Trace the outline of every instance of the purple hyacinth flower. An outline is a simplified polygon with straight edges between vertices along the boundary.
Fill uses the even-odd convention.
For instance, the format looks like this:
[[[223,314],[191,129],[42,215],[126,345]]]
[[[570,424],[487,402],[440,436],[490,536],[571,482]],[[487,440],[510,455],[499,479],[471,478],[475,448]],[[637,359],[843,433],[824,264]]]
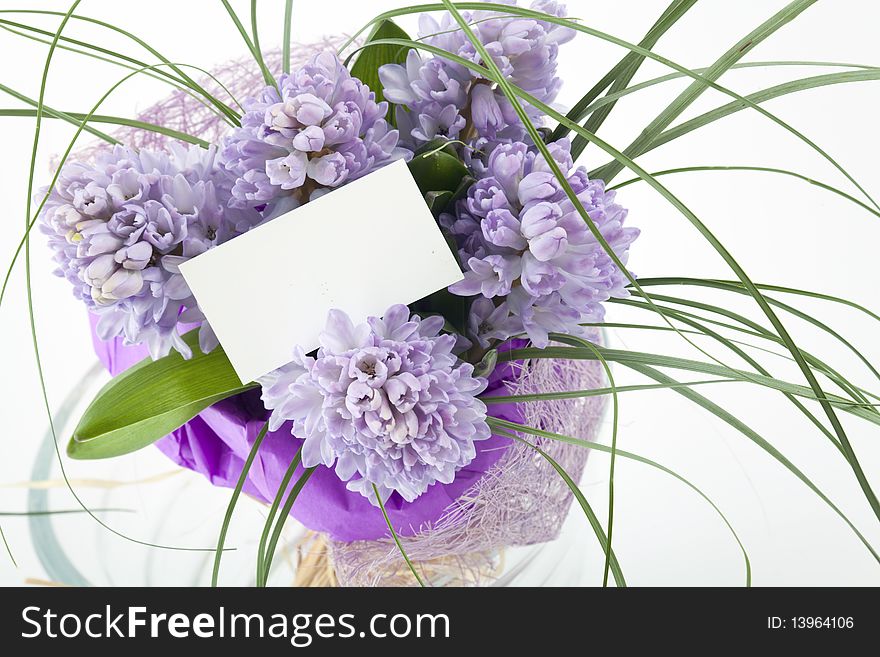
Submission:
[[[301,348],[295,349],[293,361],[262,378],[263,402],[272,412],[269,425],[274,431],[286,421],[292,421],[291,433],[304,439],[301,455],[304,467],[333,466],[337,475],[348,482],[348,489],[357,491],[378,505],[373,486],[383,501],[395,491],[408,501],[414,500],[436,482],[450,483],[456,472],[476,458],[475,443],[490,437],[485,405],[476,396],[486,388],[486,379],[473,377],[473,365],[461,362],[453,353],[457,338],[440,334],[443,318],[411,316],[404,305],[390,307],[382,318],[373,317],[356,326],[344,312],[331,310],[316,358],[306,356]]]

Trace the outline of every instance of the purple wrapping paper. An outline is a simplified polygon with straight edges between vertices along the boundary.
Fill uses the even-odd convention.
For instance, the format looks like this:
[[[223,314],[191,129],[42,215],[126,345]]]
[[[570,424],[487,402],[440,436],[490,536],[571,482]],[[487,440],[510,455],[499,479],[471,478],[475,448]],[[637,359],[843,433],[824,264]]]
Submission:
[[[157,447],[175,463],[204,475],[214,486],[235,487],[255,438],[270,414],[262,406],[259,389],[217,403],[156,443]],[[292,516],[309,529],[327,534],[337,541],[374,540],[389,537],[388,528],[380,509],[373,506],[358,493],[350,492],[330,468],[319,465],[293,505]],[[489,440],[476,443],[477,457],[449,484],[435,484],[412,503],[407,503],[395,492],[384,505],[395,530],[402,536],[413,536],[423,527],[438,520],[446,508],[471,487],[501,456],[511,440],[493,435]],[[267,502],[274,500],[283,477],[302,441],[291,436],[289,423],[267,435],[253,463],[244,486],[245,493]],[[90,315],[94,348],[100,360],[113,377],[149,355],[145,347],[123,345],[121,338],[103,342],[95,333],[96,316]],[[489,378],[489,387],[482,397],[506,393],[505,382],[514,379],[514,366],[506,363],[499,365]],[[516,404],[498,404],[489,406],[490,415],[521,423],[524,418]],[[302,471],[301,466],[292,478],[294,483]]]

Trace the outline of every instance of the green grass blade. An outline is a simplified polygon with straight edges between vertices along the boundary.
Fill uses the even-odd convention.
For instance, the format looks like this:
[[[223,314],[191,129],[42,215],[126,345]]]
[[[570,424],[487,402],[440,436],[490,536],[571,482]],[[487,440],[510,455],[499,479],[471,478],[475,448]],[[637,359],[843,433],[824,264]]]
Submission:
[[[755,371],[764,376],[771,377],[771,373],[754,358],[739,346],[707,326],[695,320],[681,316],[676,318],[681,322],[696,329],[724,346],[751,366]],[[795,396],[789,393],[783,393],[787,400],[791,403],[840,450],[840,446],[835,437]]]
[[[783,169],[769,167],[751,166],[722,165],[720,166],[698,166],[682,167],[654,172],[650,175],[657,177],[679,173],[728,171],[737,172],[763,172],[784,175],[804,181],[812,185],[833,193],[857,205],[880,219],[880,212],[858,199],[835,187],[799,173]],[[617,190],[635,183],[641,182],[642,178],[632,178],[607,188],[610,190]]]
[[[262,72],[267,85],[274,86],[278,84],[266,65],[263,56],[259,38],[257,7],[257,0],[251,0],[251,9],[250,13],[251,19],[251,26],[253,41],[253,52],[257,62]]]
[[[82,21],[99,26],[122,35],[134,42],[158,59],[176,73],[185,84],[211,103],[218,111],[226,116],[231,125],[237,125],[241,117],[237,113],[211,94],[183,71],[180,65],[175,64],[142,39],[132,33],[104,21],[89,17],[71,14],[68,19]],[[10,10],[0,10],[0,14],[29,14],[53,16],[68,16],[63,12],[40,10]],[[161,67],[153,66],[148,70],[161,70]],[[53,51],[57,44],[58,40],[53,38]]]
[[[270,507],[269,512],[264,523],[264,528],[259,541],[257,557],[256,572],[256,580],[258,587],[269,576],[264,564],[265,560],[267,543],[279,508],[293,476],[297,468],[301,462],[301,446],[297,451],[287,469],[280,483],[275,497]]]
[[[671,318],[678,319],[689,318],[746,334],[755,336],[761,339],[783,345],[781,339],[770,331],[740,315],[719,307],[690,300],[662,295],[653,295],[655,301],[664,301],[689,307],[694,307],[731,318],[746,326],[755,326],[756,331],[712,319],[699,314],[667,306],[660,306]],[[847,394],[851,396],[857,405],[866,405],[868,402],[862,391],[825,362],[806,351],[801,350],[809,365],[840,387]],[[739,343],[745,346],[753,348],[793,362],[792,356],[746,343]],[[615,303],[646,310],[652,310],[647,305],[632,299],[621,299]],[[812,394],[810,399],[817,399]]]
[[[502,432],[503,435],[516,440],[531,448],[549,463],[572,492],[589,522],[599,542],[603,552],[610,555],[610,568],[617,586],[624,589],[627,585],[620,564],[609,543],[606,535],[596,514],[577,484],[563,468],[546,452],[536,445],[512,433]]]
[[[63,120],[74,125],[79,126],[81,122],[69,114],[44,105],[43,108],[44,115],[54,118]],[[33,107],[37,105],[36,101],[4,85],[0,84],[0,90],[9,95]],[[19,116],[36,117],[36,110],[22,110],[4,109],[0,111],[0,116]],[[111,136],[95,129],[90,126],[86,126],[84,130],[105,141],[111,144],[119,144],[120,142]]]
[[[629,157],[634,158],[642,154],[645,148],[651,144],[655,138],[691,105],[708,87],[706,81],[715,82],[733,65],[760,43],[791,21],[817,1],[815,0],[794,0],[736,43],[714,62],[700,78],[694,82],[670,103],[657,117],[646,126],[640,134],[623,152]],[[597,176],[608,182],[623,169],[623,163],[616,161],[601,168],[602,175]]]
[[[94,115],[88,120],[92,123],[99,123],[124,126],[164,135],[176,140],[207,148],[211,145],[206,141],[185,133],[142,121],[106,115]],[[60,119],[77,126],[81,124],[86,115],[81,113],[71,112],[55,112],[47,110],[46,115],[51,118]],[[0,116],[13,117],[23,117],[32,118],[36,116],[36,110],[18,109],[0,109]],[[85,130],[113,144],[122,143],[86,125]]]
[[[60,510],[48,510],[36,511],[14,512],[0,512],[0,517],[22,517],[43,516],[66,515],[87,513],[82,509],[62,509]],[[91,511],[97,513],[134,513],[134,509],[114,508],[92,508]]]
[[[285,73],[290,73],[291,57],[291,38],[292,16],[292,0],[286,0],[285,4],[284,21],[284,27],[282,47],[282,71]]]
[[[291,513],[292,507],[299,494],[315,470],[313,467],[305,470],[290,492],[281,511],[280,516],[275,526],[264,557],[264,574],[261,586],[266,586],[272,563],[276,549],[283,527]]]
[[[90,44],[85,44],[86,48],[81,48],[65,45],[59,42],[56,47],[63,50],[130,70],[136,70],[137,66],[127,63],[129,59],[143,67],[147,64],[134,59]],[[212,111],[217,113],[217,109],[186,86],[180,79],[165,71],[157,71],[155,72],[144,72],[145,75],[182,91],[202,103]],[[19,24],[0,18],[0,29],[23,38],[46,45],[51,45],[51,40],[44,39],[29,33],[25,29],[37,33],[53,34],[28,25],[21,25],[21,30],[9,26]],[[97,52],[109,52],[112,56],[102,56]],[[68,41],[67,37],[62,36],[62,40]],[[88,48],[92,49],[96,52],[91,52]]]
[[[876,70],[880,67],[855,63],[806,60],[774,60],[766,61],[740,62],[731,66],[730,70],[753,68],[798,67],[819,67],[870,70]],[[582,113],[586,116],[605,106],[632,94],[667,82],[689,77],[677,71],[637,83],[612,93],[608,93],[594,100]],[[695,73],[701,75],[707,71],[708,67],[690,69]]]
[[[692,390],[685,388],[674,388],[674,390],[705,409],[734,428],[753,442],[786,468],[806,485],[818,496],[846,523],[872,555],[880,564],[880,557],[862,534],[842,511],[799,469],[788,459],[753,429],[724,409]],[[648,366],[640,364],[628,364],[627,366],[661,383],[675,383],[674,379]]]
[[[612,430],[609,475],[609,496],[608,515],[606,524],[607,528],[607,544],[603,578],[603,587],[607,587],[610,568],[614,518],[614,476],[617,452],[617,443],[619,424],[619,402],[617,389],[611,369],[599,350],[591,342],[571,335],[571,340],[576,342],[583,347],[591,350],[595,353],[603,368],[611,390],[612,400]]]
[[[590,105],[611,85],[611,90],[606,97],[624,89],[633,77],[644,60],[644,56],[634,52],[629,52],[573,106],[566,116],[570,121],[579,122],[590,113]],[[695,4],[697,0],[674,0],[655,23],[638,45],[643,48],[650,50],[665,33]],[[555,141],[567,135],[569,131],[561,123],[551,135],[550,141]],[[611,109],[610,106],[600,121],[600,125]]]
[[[266,422],[260,430],[246,459],[236,485],[232,493],[224,518],[219,535],[213,565],[211,587],[217,587],[220,565],[226,537],[233,513],[255,458],[268,431],[268,422]]]
[[[880,380],[880,373],[869,360],[849,341],[836,331],[812,315],[771,297],[765,297],[768,303],[783,310],[816,327],[833,337],[849,350]],[[749,293],[737,282],[731,282],[684,278],[664,278],[660,279],[648,278],[646,283],[640,280],[640,284],[647,287],[672,284],[691,285],[716,289],[747,295]],[[876,317],[873,313],[856,304],[828,295],[818,295],[814,293],[804,293],[805,296],[811,296],[841,303],[856,308]],[[799,293],[791,288],[777,288],[782,292],[790,289],[792,293]],[[768,286],[759,286],[769,291]],[[655,299],[658,295],[652,295]]]
[[[849,300],[822,293],[784,286],[756,283],[756,287],[762,290],[797,295],[831,302],[848,306],[880,322],[880,316],[863,306]],[[738,281],[715,279],[700,279],[683,277],[667,278],[645,278],[654,285],[671,284],[691,285],[712,287],[717,284],[740,287],[743,285]],[[665,283],[660,281],[670,281]]]
[[[618,394],[626,392],[667,389],[671,387],[681,387],[705,385],[719,383],[737,383],[741,381],[734,379],[724,378],[718,379],[701,380],[670,385],[664,384],[641,384],[610,387],[605,387],[559,392],[492,396],[480,398],[486,405],[573,399],[609,395],[616,391]]]
[[[391,535],[399,551],[420,587],[425,587],[425,583],[419,575],[413,564],[409,558],[392,524],[379,494],[377,487],[373,483],[373,488],[379,508],[380,508]]]
[[[272,86],[276,86],[276,81],[267,68],[261,54],[257,49],[250,36],[228,0],[221,0],[228,14],[242,38],[248,50],[251,54],[260,69],[266,84]],[[252,22],[255,28],[256,19],[255,4],[255,0],[252,0],[251,6]],[[256,36],[256,29],[254,33]]]
[[[880,70],[859,70],[820,75],[783,83],[745,96],[749,103],[734,101],[681,123],[662,132],[640,151],[643,154],[706,125],[745,109],[788,94],[831,85],[880,80]]]
[[[788,393],[814,401],[820,401],[813,393],[811,388],[730,367],[667,355],[597,347],[605,359],[612,362],[618,362],[627,366],[633,363],[681,370],[742,381],[760,385],[784,393]],[[576,360],[597,360],[596,355],[589,350],[581,348],[552,346],[544,349],[526,348],[500,353],[498,357],[499,362],[515,361],[530,358],[554,358]],[[829,394],[823,399],[837,408],[875,424],[880,425],[880,418],[875,409],[868,409],[845,398]],[[554,335],[553,339],[558,341],[566,336]]]
[[[716,512],[728,528],[738,545],[744,557],[746,578],[746,587],[751,586],[751,565],[747,550],[734,528],[725,515],[720,509],[703,491],[690,481],[669,468],[652,460],[629,451],[619,449],[615,451],[620,457],[647,465],[673,477],[687,486],[703,498]],[[489,417],[486,421],[496,429],[503,428],[496,433],[509,437],[515,436],[504,429],[524,433],[528,433],[535,436],[567,443],[610,454],[611,448],[600,443],[591,442],[563,435],[541,430],[525,425],[497,418]],[[668,384],[670,388],[678,387],[674,384]]]

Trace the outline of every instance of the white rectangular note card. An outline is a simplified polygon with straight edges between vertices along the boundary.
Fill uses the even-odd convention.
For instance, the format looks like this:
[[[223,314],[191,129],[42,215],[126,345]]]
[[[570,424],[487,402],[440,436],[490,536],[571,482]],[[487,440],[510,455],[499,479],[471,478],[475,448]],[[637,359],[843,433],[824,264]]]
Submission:
[[[249,382],[290,361],[295,344],[308,351],[317,348],[329,309],[338,308],[348,313],[356,324],[371,316],[381,316],[389,306],[399,303],[409,304],[464,278],[462,272],[404,161],[398,161],[308,203],[181,265],[182,273],[242,382]]]

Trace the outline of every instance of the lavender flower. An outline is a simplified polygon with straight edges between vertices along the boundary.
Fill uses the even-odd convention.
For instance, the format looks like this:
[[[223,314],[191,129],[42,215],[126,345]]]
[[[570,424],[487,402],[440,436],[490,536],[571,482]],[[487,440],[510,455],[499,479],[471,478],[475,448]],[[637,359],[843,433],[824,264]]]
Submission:
[[[549,344],[548,332],[583,334],[581,323],[602,321],[604,314],[603,300],[627,296],[627,278],[595,238],[537,150],[519,142],[497,146],[488,159],[484,176],[469,189],[467,197],[457,202],[454,214],[441,214],[440,223],[457,239],[460,260],[465,268],[465,279],[449,288],[453,293],[465,296],[481,295],[472,305],[470,327],[473,337],[484,347],[490,339],[504,339],[524,331],[539,348]],[[602,180],[589,180],[583,167],[574,168],[567,139],[548,145],[551,153],[596,227],[623,263],[627,260],[629,247],[640,231],[622,226],[627,212],[614,202],[615,192],[606,192]]]
[[[404,143],[413,147],[437,137],[461,140],[476,148],[489,151],[496,143],[524,140],[526,134],[513,107],[504,95],[491,81],[479,78],[467,66],[439,57],[423,57],[415,50],[410,50],[404,66],[391,64],[380,67],[379,74],[385,97],[397,105],[396,119]],[[478,11],[464,16],[506,78],[544,103],[551,103],[558,93],[562,81],[556,76],[558,46],[574,37],[573,30],[549,22],[490,11]],[[428,43],[476,63],[482,63],[480,55],[450,14],[445,13],[439,22],[427,13],[420,17],[420,36]],[[534,0],[530,8],[555,16],[565,16],[565,6],[554,0]],[[540,120],[540,112],[528,105],[526,109],[534,120]],[[497,4],[515,5],[517,0],[503,0]]]
[[[328,51],[317,55],[293,74],[281,74],[276,85],[266,87],[259,98],[246,101],[241,124],[226,141],[222,154],[223,165],[233,175],[231,206],[239,208],[254,207],[270,217],[289,210],[325,191],[362,176],[396,159],[407,158],[412,154],[398,146],[398,132],[391,129],[385,119],[387,103],[377,103],[373,92],[359,80],[353,77],[333,53]]]
[[[407,501],[413,501],[435,482],[451,483],[457,471],[476,457],[474,442],[489,438],[485,404],[475,397],[486,388],[486,380],[473,377],[473,365],[460,362],[452,352],[457,339],[452,335],[438,335],[444,321],[439,317],[419,318],[411,315],[404,305],[392,306],[381,319],[373,317],[356,327],[344,312],[331,310],[316,358],[308,357],[297,347],[292,362],[262,378],[263,402],[272,412],[269,429],[276,430],[284,421],[293,420],[292,433],[303,438],[302,459],[304,466],[334,465],[338,477],[349,482],[347,487],[376,502],[372,487],[376,486],[383,501],[395,491]]]
[[[223,173],[215,166],[216,150],[173,146],[170,154],[146,150],[137,151],[120,146],[99,155],[93,164],[77,162],[64,165],[41,213],[41,230],[47,234],[58,267],[56,273],[74,284],[74,294],[99,316],[98,333],[103,340],[122,335],[128,344],[146,343],[154,359],[168,354],[172,347],[188,358],[192,352],[179,334],[178,322],[205,322],[179,270],[180,263],[249,228],[260,219],[254,212],[238,211],[224,212],[222,199],[228,184]],[[209,327],[204,323],[200,335],[201,347],[207,351],[217,344]]]

